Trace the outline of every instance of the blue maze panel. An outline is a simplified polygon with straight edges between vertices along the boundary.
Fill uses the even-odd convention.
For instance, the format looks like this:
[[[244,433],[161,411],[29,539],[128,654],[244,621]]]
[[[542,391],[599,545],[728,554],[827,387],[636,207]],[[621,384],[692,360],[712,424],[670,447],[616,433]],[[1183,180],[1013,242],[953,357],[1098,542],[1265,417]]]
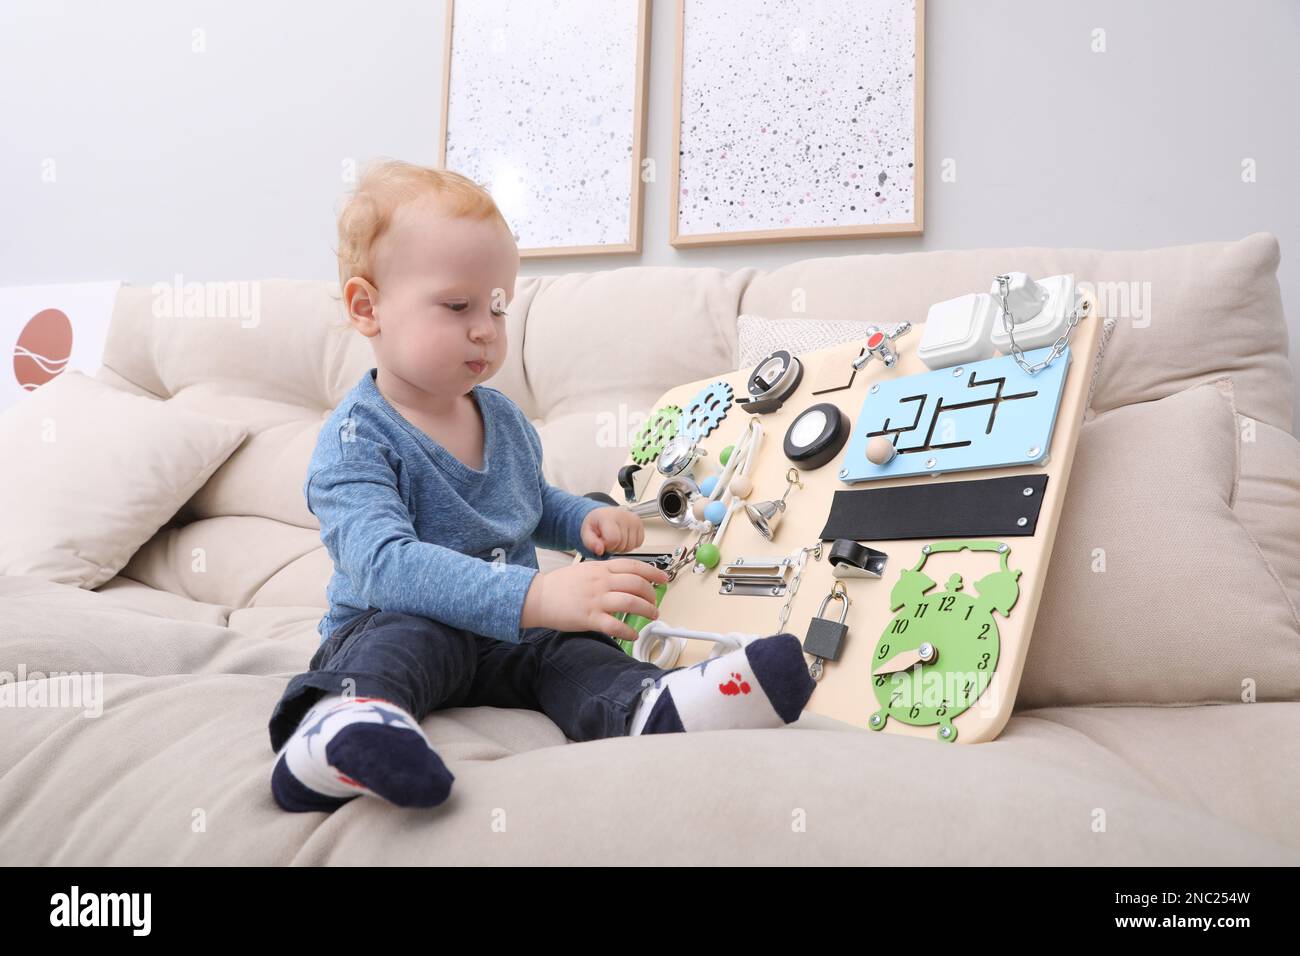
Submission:
[[[869,392],[857,419],[838,475],[846,484],[879,479],[1039,463],[1048,452],[1071,353],[1067,345],[1061,356],[1035,375],[1029,375],[1008,355],[960,366],[878,381],[876,392]],[[867,443],[875,436],[885,436],[898,452],[886,465],[874,465],[866,456]],[[1032,365],[1050,355],[1050,346],[1024,353],[1025,362]]]

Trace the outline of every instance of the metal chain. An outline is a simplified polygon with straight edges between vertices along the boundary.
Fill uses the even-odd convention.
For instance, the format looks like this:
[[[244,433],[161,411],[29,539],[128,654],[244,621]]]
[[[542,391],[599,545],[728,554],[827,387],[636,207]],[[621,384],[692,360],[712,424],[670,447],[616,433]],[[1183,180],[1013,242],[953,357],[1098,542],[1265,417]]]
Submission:
[[[814,546],[801,548],[797,562],[795,574],[787,590],[787,600],[781,609],[778,629],[778,633],[783,632],[795,594],[797,593],[809,551],[813,553],[816,560],[820,561],[823,545],[819,540]]]
[[[1007,306],[1008,285],[1010,277],[1004,274],[995,277],[999,287],[1000,305],[1004,327],[1010,340],[1010,351],[1017,363],[1026,373],[1033,375],[1050,365],[1063,351],[1073,330],[1077,326],[1082,314],[1088,311],[1089,301],[1085,298],[1072,310],[1067,320],[1067,326],[1064,333],[1056,340],[1048,357],[1042,361],[1031,366],[1023,359],[1023,351],[1015,341],[1013,331],[1015,321]]]
[[[673,551],[673,562],[666,570],[669,582],[673,581],[680,570],[694,563],[698,549],[708,532],[702,532],[688,550],[683,544]]]

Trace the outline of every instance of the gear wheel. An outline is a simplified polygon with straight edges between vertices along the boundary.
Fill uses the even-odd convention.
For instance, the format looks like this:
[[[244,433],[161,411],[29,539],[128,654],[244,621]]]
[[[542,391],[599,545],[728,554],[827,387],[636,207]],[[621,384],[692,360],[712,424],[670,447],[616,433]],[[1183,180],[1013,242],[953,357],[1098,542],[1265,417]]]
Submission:
[[[680,429],[682,420],[682,410],[679,406],[669,405],[655,411],[640,428],[633,439],[631,450],[632,460],[639,465],[648,465],[655,461],[667,441],[677,435]]]
[[[734,393],[733,387],[725,381],[716,381],[702,388],[687,405],[682,417],[682,432],[698,440],[710,434],[725,417],[732,404]]]

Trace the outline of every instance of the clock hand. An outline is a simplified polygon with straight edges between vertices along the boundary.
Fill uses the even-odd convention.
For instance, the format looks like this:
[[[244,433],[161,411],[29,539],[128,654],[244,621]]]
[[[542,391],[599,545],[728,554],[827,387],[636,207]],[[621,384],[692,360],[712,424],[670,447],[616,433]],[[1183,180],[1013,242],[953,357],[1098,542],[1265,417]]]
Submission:
[[[900,652],[885,663],[881,665],[873,672],[873,676],[877,676],[904,671],[920,663],[932,663],[938,656],[937,650],[930,642],[926,642],[914,649]]]

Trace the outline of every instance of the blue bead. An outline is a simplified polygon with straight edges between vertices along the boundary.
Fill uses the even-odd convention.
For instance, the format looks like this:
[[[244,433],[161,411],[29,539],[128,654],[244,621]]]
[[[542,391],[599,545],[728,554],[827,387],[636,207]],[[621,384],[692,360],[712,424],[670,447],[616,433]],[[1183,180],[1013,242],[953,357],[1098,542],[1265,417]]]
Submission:
[[[718,500],[707,505],[704,510],[705,518],[714,525],[719,525],[725,517],[727,512],[727,506]]]
[[[710,475],[702,480],[699,485],[701,491],[706,497],[711,496],[717,484],[718,479],[718,475]]]

